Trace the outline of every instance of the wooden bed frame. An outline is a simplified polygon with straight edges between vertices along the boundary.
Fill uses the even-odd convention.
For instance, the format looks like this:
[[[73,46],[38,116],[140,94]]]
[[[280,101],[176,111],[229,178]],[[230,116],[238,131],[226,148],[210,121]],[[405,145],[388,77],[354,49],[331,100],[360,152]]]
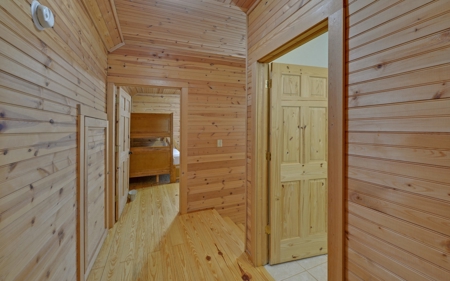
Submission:
[[[130,157],[130,178],[148,176],[158,176],[162,174],[170,174],[170,178],[171,182],[175,182],[176,176],[175,166],[173,164],[173,114],[139,113],[131,113],[131,117],[130,136],[131,140]]]

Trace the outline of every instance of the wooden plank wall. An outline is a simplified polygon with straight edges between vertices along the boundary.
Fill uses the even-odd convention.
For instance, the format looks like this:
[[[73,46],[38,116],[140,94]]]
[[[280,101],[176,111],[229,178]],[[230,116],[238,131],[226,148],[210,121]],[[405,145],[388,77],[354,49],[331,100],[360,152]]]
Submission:
[[[132,113],[173,113],[174,139],[174,144],[175,148],[180,149],[180,94],[148,93],[140,93],[132,96]]]
[[[114,0],[82,0],[92,20],[100,35],[107,50],[111,52],[120,47],[124,45],[124,40],[117,15],[115,4]]]
[[[217,209],[222,215],[231,217],[235,222],[245,222],[245,145],[246,132],[245,61],[245,45],[246,15],[239,7],[215,1],[188,0],[184,1],[172,0],[164,1],[146,0],[128,1],[120,0],[116,2],[118,14],[127,45],[108,55],[108,76],[130,78],[136,77],[157,80],[188,83],[187,128],[187,167],[188,211],[193,211],[211,208]],[[219,139],[223,140],[223,147],[216,147]]]
[[[347,245],[346,256],[347,280],[447,280],[450,275],[450,227],[450,175],[449,171],[450,161],[450,87],[450,2],[443,0],[391,1],[358,0],[346,1],[348,58],[347,99],[347,178]],[[309,6],[305,18],[325,11],[326,1],[298,1],[293,6],[293,1],[265,1],[258,5],[249,16],[248,116],[251,116],[252,74],[252,62],[287,41],[283,39],[294,33],[294,25],[301,23],[301,9],[287,9],[299,5]],[[251,155],[252,141],[249,133],[248,152],[249,172],[252,168]],[[248,189],[252,193],[252,184],[249,176]],[[246,248],[251,252],[251,245],[249,240]]]
[[[211,208],[217,209],[222,215],[231,217],[235,222],[243,222],[245,217],[245,108],[245,59],[219,56],[213,56],[208,60],[192,56],[192,54],[174,53],[166,54],[156,50],[146,50],[156,55],[156,59],[152,56],[146,57],[138,53],[131,47],[126,45],[108,56],[109,67],[108,76],[125,76],[189,82],[188,107],[188,151],[188,178],[187,182],[188,192],[188,211],[193,211]],[[223,147],[217,148],[217,139],[223,139]],[[140,60],[150,60],[151,62],[141,63]],[[195,70],[186,68],[190,64]],[[153,65],[150,69],[147,64]]]
[[[298,0],[269,0],[262,1],[248,14],[248,57],[247,80],[247,125],[248,129],[247,134],[247,215],[246,219],[247,223],[247,234],[246,249],[250,255],[252,250],[251,231],[255,222],[252,218],[252,210],[254,202],[250,200],[254,191],[252,180],[254,165],[252,161],[253,142],[257,140],[252,139],[253,132],[252,127],[252,97],[255,93],[252,87],[254,77],[252,71],[255,62],[293,39],[301,33],[306,31],[305,27],[318,24],[342,7],[342,2],[331,0],[310,0],[306,1]]]
[[[348,170],[347,263],[348,277],[358,277],[364,280],[448,280],[450,275],[450,73],[450,1],[415,0],[411,1],[352,1],[348,8],[348,112]]]
[[[0,2],[0,197],[0,280],[76,280],[76,225],[77,143],[77,103],[105,112],[106,50],[85,9],[78,0],[41,0],[42,4],[50,7],[56,16],[55,28],[37,32],[31,20],[30,9],[31,0],[9,0]]]

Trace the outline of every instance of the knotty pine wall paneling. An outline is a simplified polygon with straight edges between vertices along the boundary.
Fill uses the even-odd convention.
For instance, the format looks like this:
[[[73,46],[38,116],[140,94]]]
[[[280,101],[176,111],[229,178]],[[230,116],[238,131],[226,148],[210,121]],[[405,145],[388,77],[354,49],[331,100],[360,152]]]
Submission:
[[[347,255],[348,273],[363,279],[400,280],[448,280],[450,271],[450,80],[450,1],[354,1],[349,4],[348,19],[348,111],[348,174]]]
[[[267,256],[267,253],[256,254],[252,253],[253,248],[257,247],[252,240],[252,235],[256,234],[256,206],[257,202],[252,202],[256,196],[254,182],[254,178],[258,173],[258,165],[253,161],[254,143],[261,140],[254,139],[256,126],[261,126],[252,117],[256,111],[256,107],[261,105],[253,104],[254,100],[254,95],[262,95],[262,92],[256,94],[256,89],[251,88],[256,86],[255,76],[257,68],[254,64],[284,45],[293,41],[298,36],[314,26],[318,27],[330,16],[341,9],[343,5],[342,1],[334,0],[310,0],[306,1],[294,0],[282,0],[278,1],[272,0],[267,1],[262,1],[248,13],[247,64],[247,122],[248,126],[247,137],[247,168],[248,172],[247,179],[247,215],[246,222],[247,226],[246,241],[246,249],[250,256],[255,257]],[[263,257],[253,261],[259,265],[268,262]],[[259,235],[264,235],[262,231]],[[263,249],[263,245],[259,248]]]
[[[132,1],[116,0],[117,10],[126,44],[108,56],[108,76],[118,82],[118,78],[135,78],[188,83],[187,144],[187,204],[188,212],[211,208],[215,208],[221,215],[230,217],[236,222],[245,222],[246,132],[246,91],[245,87],[246,15],[240,8],[232,4],[225,4],[218,1],[203,1],[197,0],[179,1],[175,0],[161,1]],[[223,147],[216,147],[219,139],[223,141]]]
[[[449,81],[450,73],[450,2],[444,0],[436,1],[393,1],[345,1],[347,55],[347,129],[346,133],[347,167],[346,191],[347,195],[347,211],[346,278],[354,280],[447,280],[450,275],[449,249],[450,179],[449,169],[450,141]],[[252,62],[287,40],[282,40],[292,34],[295,25],[324,11],[328,1],[263,1],[249,15],[249,46],[248,95],[252,96]],[[252,100],[249,96],[248,112],[251,119]],[[250,170],[253,164],[250,154],[248,158]],[[251,254],[251,241],[247,241],[247,248]],[[249,137],[249,147],[254,144]],[[253,189],[251,180],[247,186]]]
[[[77,104],[83,104],[95,110],[105,112],[105,88],[107,57],[102,41],[82,4],[74,0],[55,1],[51,0],[40,0],[41,3],[51,8],[57,20],[54,28],[38,32],[32,23],[30,11],[31,0],[9,0],[0,2],[0,184],[0,280],[76,280],[76,238],[77,130]]]

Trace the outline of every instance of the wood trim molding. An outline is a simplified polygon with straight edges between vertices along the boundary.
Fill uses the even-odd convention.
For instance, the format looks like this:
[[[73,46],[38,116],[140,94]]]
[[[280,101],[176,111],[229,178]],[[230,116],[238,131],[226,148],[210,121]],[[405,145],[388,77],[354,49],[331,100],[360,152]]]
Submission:
[[[159,87],[182,88],[188,88],[189,84],[186,82],[182,82],[170,80],[156,79],[140,78],[136,78],[116,76],[108,76],[107,78],[107,82],[114,83],[118,86],[146,86]]]
[[[251,217],[250,222],[252,230],[250,240],[252,244],[251,259],[255,266],[261,266],[267,264],[269,256],[268,248],[269,238],[265,231],[265,227],[269,224],[268,209],[268,163],[266,159],[266,153],[269,149],[268,137],[269,119],[268,121],[269,101],[268,90],[263,83],[268,79],[269,65],[266,63],[253,63],[251,67],[252,71],[252,75],[257,78],[252,80],[252,89],[256,89],[252,97],[251,111],[253,115],[252,122],[252,152],[253,158],[251,175],[253,190],[251,194]]]
[[[180,161],[180,175],[179,179],[180,183],[180,208],[179,210],[182,215],[187,213],[188,206],[187,192],[188,194],[187,185],[187,162],[188,152],[187,154],[188,147],[187,143],[188,137],[188,91],[188,87],[183,87],[181,92],[180,103],[180,152],[181,156]]]
[[[105,112],[99,111],[91,107],[86,106],[81,104],[79,104],[78,109],[78,114],[81,115],[98,119],[107,120],[107,115]]]
[[[83,0],[81,1],[85,8],[88,14],[98,33],[102,40],[106,50],[110,53],[119,48],[125,45],[125,42],[121,28],[114,0]],[[112,22],[108,9],[112,12],[112,16],[113,22]],[[105,18],[105,14],[107,15]]]
[[[80,188],[84,185],[84,165],[81,165],[81,163],[85,163],[85,155],[83,149],[81,149],[85,147],[84,141],[85,143],[84,127],[85,129],[85,120],[84,115],[78,114],[78,138],[77,143],[79,147],[77,163],[77,172],[78,176],[77,181],[77,199],[76,197],[77,205],[77,248],[77,281],[85,281],[85,247],[84,249],[85,241],[85,236],[80,234],[85,234],[85,222],[84,211],[85,207],[84,205],[85,201],[84,188]],[[81,110],[81,106],[79,104],[79,114]]]
[[[256,0],[252,5],[247,11],[246,14],[248,15],[260,4],[261,0]]]
[[[329,58],[329,138],[334,142],[329,142],[328,177],[329,182],[328,201],[328,272],[333,273],[328,276],[330,281],[344,280],[345,268],[345,200],[345,132],[345,94],[345,47],[344,34],[345,30],[344,13],[343,7],[326,19],[329,35]],[[268,217],[268,213],[261,204],[267,208],[268,197],[267,186],[261,183],[262,178],[267,182],[268,171],[261,166],[261,162],[265,162],[265,153],[267,149],[267,142],[261,134],[269,135],[263,128],[267,131],[268,121],[268,107],[264,110],[264,86],[261,86],[265,79],[260,70],[265,64],[261,63],[256,63],[251,66],[253,82],[252,87],[256,91],[252,93],[251,113],[252,117],[252,160],[251,180],[253,189],[251,201],[252,206],[251,229],[250,233],[252,246],[251,253],[251,258],[256,266],[264,265],[268,260],[268,253],[265,249],[269,243],[262,244],[266,236],[264,230]],[[281,53],[274,49],[271,54]],[[266,196],[265,200],[259,196]],[[276,58],[271,55],[271,59]]]
[[[345,66],[345,26],[344,9],[340,9],[328,18],[329,42],[329,100],[328,129],[329,139],[334,141],[328,143],[328,216],[328,269],[330,281],[344,280],[345,268],[345,203],[345,184],[344,180],[346,171],[345,160],[345,82],[346,75]]]
[[[267,55],[257,61],[261,62],[268,63],[273,61],[278,58],[292,51],[302,45],[306,43],[323,34],[328,31],[328,22],[325,18],[325,20],[316,25],[299,36],[293,39]]]
[[[121,28],[119,19],[116,7],[115,0],[109,0],[109,3],[111,6],[116,24],[120,38],[121,38],[122,43],[118,44],[115,48],[116,49],[124,45],[125,45],[125,42]],[[109,51],[112,52],[112,50]],[[118,45],[119,47],[117,47]]]
[[[107,224],[108,228],[112,228],[116,222],[115,213],[115,195],[116,191],[115,168],[116,162],[115,155],[116,125],[115,121],[116,111],[116,94],[117,88],[114,83],[107,83],[106,91],[107,109],[107,117],[109,129],[108,134],[108,146],[109,148],[107,153],[109,157],[108,167],[109,171],[109,179],[108,192],[109,196],[107,198],[109,207],[107,213],[109,214]]]
[[[125,44],[125,42],[121,42],[123,43],[120,43],[113,47],[108,50],[109,53],[111,53],[120,48],[124,46]]]

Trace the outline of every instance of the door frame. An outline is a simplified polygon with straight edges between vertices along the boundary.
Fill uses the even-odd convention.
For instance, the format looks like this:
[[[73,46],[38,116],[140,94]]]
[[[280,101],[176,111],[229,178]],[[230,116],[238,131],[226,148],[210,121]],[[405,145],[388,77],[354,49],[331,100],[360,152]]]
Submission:
[[[116,96],[117,88],[123,86],[150,87],[162,87],[177,88],[181,89],[180,100],[180,155],[180,175],[179,180],[180,190],[179,194],[180,198],[179,212],[182,214],[187,214],[187,134],[188,90],[188,83],[184,82],[171,81],[151,79],[141,78],[135,78],[108,76],[107,81],[107,110],[109,125],[110,123],[109,138],[109,170],[112,171],[109,175],[109,188],[112,192],[108,198],[110,207],[108,211],[110,214],[108,224],[109,228],[113,227],[116,220],[114,211],[115,203],[115,156],[115,149],[111,149],[115,147],[115,134]]]
[[[269,255],[269,239],[266,233],[266,227],[269,223],[269,194],[268,183],[269,171],[265,153],[269,151],[268,143],[269,131],[269,97],[265,82],[268,78],[268,63],[322,34],[328,30],[329,46],[329,61],[328,70],[329,74],[328,125],[328,139],[334,140],[328,144],[328,269],[330,281],[344,280],[345,266],[345,181],[345,108],[345,79],[346,75],[345,60],[345,22],[344,7],[341,8],[318,23],[316,22],[303,28],[304,32],[300,32],[296,37],[266,54],[260,54],[250,66],[252,73],[252,82],[251,86],[254,91],[251,96],[251,110],[252,130],[251,134],[252,152],[252,167],[249,171],[253,189],[250,196],[251,208],[249,219],[250,227],[247,233],[250,237],[251,245],[250,257],[257,267],[268,263]]]

